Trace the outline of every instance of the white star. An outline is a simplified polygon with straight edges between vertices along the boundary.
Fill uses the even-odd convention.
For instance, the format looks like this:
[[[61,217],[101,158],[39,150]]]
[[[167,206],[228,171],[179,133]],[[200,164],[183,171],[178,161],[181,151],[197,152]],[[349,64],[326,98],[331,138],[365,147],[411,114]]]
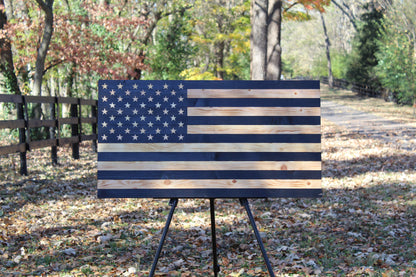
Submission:
[[[153,123],[151,122],[150,121],[147,125],[150,127],[153,127]]]
[[[115,108],[115,104],[114,103],[110,103],[110,107],[113,108]]]
[[[111,95],[115,95],[115,91],[113,90],[111,90],[110,93]]]
[[[179,124],[179,127],[184,127],[184,123],[183,122],[179,122],[178,126]]]
[[[120,109],[116,112],[120,115],[123,113],[123,110]]]
[[[133,123],[133,127],[138,127],[138,123],[136,121]]]
[[[168,97],[165,96],[163,99],[164,102],[168,102]]]
[[[168,127],[170,125],[165,121],[163,124],[164,127]]]
[[[176,91],[174,90],[172,90],[171,93],[172,96],[176,95]]]
[[[102,114],[106,115],[108,111],[105,109],[103,109],[102,112]]]
[[[130,116],[127,115],[125,118],[126,121],[129,121],[130,120]]]
[[[121,102],[123,99],[120,95],[118,98],[118,102]]]
[[[181,102],[185,99],[181,96],[177,99],[179,99],[179,102]]]
[[[136,85],[135,83],[133,86],[134,89],[137,89],[138,87],[137,83]]]
[[[102,89],[107,89],[108,87],[108,86],[105,82],[102,86]]]
[[[183,115],[184,114],[184,110],[182,109],[181,109],[178,111],[179,115]]]
[[[179,135],[179,140],[183,140],[184,136],[183,135]]]
[[[176,104],[175,103],[171,103],[171,108],[176,108]]]
[[[148,140],[152,140],[153,138],[153,136],[152,135],[148,135]]]
[[[133,140],[138,140],[138,136],[137,135],[133,135]]]
[[[165,134],[163,137],[164,140],[168,140],[169,137]]]
[[[156,121],[160,121],[161,117],[159,115],[157,116],[156,117]]]
[[[141,94],[143,97],[146,93],[146,91],[142,90],[141,93]]]
[[[142,102],[140,105],[141,108],[145,108],[146,106],[146,104]]]
[[[102,127],[105,127],[103,128],[107,127],[107,123],[106,122],[102,122]]]
[[[140,116],[141,121],[145,121],[146,117],[142,115],[141,118]]]
[[[128,90],[126,90],[125,93],[126,95],[130,95],[130,91]]]
[[[122,140],[123,136],[122,135],[118,135],[117,138],[118,140]]]
[[[161,91],[159,90],[158,91],[157,89],[156,94],[158,97],[161,93]]]
[[[138,110],[136,109],[134,109],[133,112],[134,115],[137,115],[138,114]]]
[[[150,83],[148,86],[148,89],[152,89],[153,87],[152,83],[151,85]]]
[[[137,102],[138,101],[138,97],[135,96],[133,99],[134,102]]]
[[[171,121],[175,121],[176,119],[176,117],[175,116],[171,116]]]
[[[111,129],[110,130],[110,134],[114,134],[115,130],[113,128]]]
[[[156,108],[160,108],[161,106],[160,102],[159,104],[158,102],[156,105]]]
[[[107,140],[107,136],[105,134],[103,135],[102,136],[102,140]]]
[[[149,115],[152,115],[153,114],[153,110],[151,109],[149,109],[148,112]]]
[[[118,127],[122,127],[123,125],[123,123],[122,122],[118,122],[117,125]]]
[[[166,116],[167,115],[169,111],[166,109],[164,109],[163,112]]]
[[[120,89],[124,88],[123,87],[123,86],[120,82],[118,85],[119,90]]]
[[[127,102],[125,105],[126,108],[129,108],[130,106],[129,102],[128,104]]]
[[[130,129],[127,128],[125,131],[126,134],[129,134],[130,133]]]
[[[145,129],[143,127],[140,131],[141,134],[144,134],[145,133]]]
[[[149,97],[148,100],[150,102],[154,101],[153,100],[153,97]]]
[[[176,133],[176,129],[172,128],[171,131],[172,134],[175,134]]]
[[[158,127],[156,130],[156,134],[160,134],[161,132],[161,131]]]
[[[183,89],[184,87],[184,86],[181,82],[179,85],[179,89]]]
[[[115,119],[116,118],[112,115],[111,117],[110,115],[110,121],[114,121]]]
[[[102,96],[102,101],[105,102],[107,102],[108,99],[105,95],[103,98]]]
[[[164,87],[164,89],[168,89],[168,86],[165,82]]]

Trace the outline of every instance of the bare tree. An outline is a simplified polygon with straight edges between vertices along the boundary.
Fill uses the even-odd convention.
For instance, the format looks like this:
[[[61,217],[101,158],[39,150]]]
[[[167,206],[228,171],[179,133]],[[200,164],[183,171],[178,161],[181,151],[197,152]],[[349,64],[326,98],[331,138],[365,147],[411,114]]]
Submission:
[[[320,15],[322,23],[325,39],[326,51],[327,60],[328,74],[328,83],[330,88],[334,87],[333,86],[333,78],[331,61],[330,48],[330,42],[324,18],[323,13],[320,13]]]

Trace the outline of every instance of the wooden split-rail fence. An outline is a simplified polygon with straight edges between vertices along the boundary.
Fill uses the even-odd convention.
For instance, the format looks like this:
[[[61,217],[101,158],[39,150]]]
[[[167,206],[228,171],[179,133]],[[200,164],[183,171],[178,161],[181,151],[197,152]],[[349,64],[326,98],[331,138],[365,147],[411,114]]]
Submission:
[[[32,96],[0,94],[0,105],[4,107],[8,106],[15,118],[11,120],[0,120],[0,130],[5,129],[18,130],[19,141],[17,143],[8,145],[0,145],[0,155],[16,154],[20,153],[20,174],[27,175],[27,152],[33,149],[51,147],[51,160],[53,164],[58,164],[57,147],[70,144],[72,147],[72,157],[79,160],[79,142],[93,140],[93,146],[96,150],[97,130],[97,100],[66,97]],[[44,119],[30,119],[32,105],[43,105]],[[32,132],[37,128],[43,128],[47,130],[47,138],[34,140]],[[69,117],[62,117],[62,105],[69,105]],[[67,133],[62,130],[64,126],[69,126]],[[90,127],[86,129],[85,124],[90,125]]]

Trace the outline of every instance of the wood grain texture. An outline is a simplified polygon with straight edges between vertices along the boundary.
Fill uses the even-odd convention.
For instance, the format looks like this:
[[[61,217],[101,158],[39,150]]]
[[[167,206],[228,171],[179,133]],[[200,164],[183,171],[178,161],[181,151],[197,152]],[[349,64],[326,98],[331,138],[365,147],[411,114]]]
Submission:
[[[189,116],[320,116],[320,107],[249,107],[242,109],[238,107],[188,107],[187,112]]]
[[[320,89],[188,89],[188,98],[320,98]]]
[[[138,170],[142,171],[144,170],[148,171],[153,170],[225,170],[223,169],[232,170],[310,170],[321,170],[321,162],[315,161],[286,161],[282,162],[264,161],[179,161],[151,162],[106,162],[98,161],[98,170],[102,171],[109,170],[116,170],[131,171]]]
[[[247,179],[223,180],[220,179],[216,180],[209,180],[204,179],[200,180],[98,180],[98,189],[204,189],[208,188],[217,189],[290,189],[321,189],[321,180],[281,180],[275,179],[251,180]]]
[[[318,125],[188,125],[188,134],[321,134],[321,127]]]
[[[164,144],[158,143],[98,143],[98,152],[321,152],[321,143],[168,143]]]

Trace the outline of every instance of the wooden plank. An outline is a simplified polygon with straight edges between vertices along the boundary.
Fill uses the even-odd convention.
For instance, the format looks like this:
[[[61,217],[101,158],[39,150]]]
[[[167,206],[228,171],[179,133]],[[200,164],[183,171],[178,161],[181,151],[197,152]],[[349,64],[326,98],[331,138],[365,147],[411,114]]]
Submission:
[[[243,109],[238,107],[188,107],[187,112],[188,116],[320,116],[320,107],[248,107]]]
[[[55,139],[45,139],[47,140],[33,141],[29,142],[29,149],[35,149],[47,147],[52,146],[57,146],[57,140]]]
[[[202,161],[183,161],[147,162],[106,162],[98,161],[98,170],[123,170],[127,171],[142,170],[150,171],[155,170],[159,171],[164,170],[225,170],[223,169],[231,170],[280,170],[284,171],[301,170],[321,170],[321,162],[317,161],[286,161],[282,162],[266,161],[208,161],[210,162]]]
[[[46,120],[32,119],[28,121],[28,127],[31,128],[48,127],[57,127],[56,120]]]
[[[234,144],[226,143],[168,143],[164,144],[152,143],[98,143],[98,152],[321,152],[321,147],[320,143],[232,143]]]
[[[86,118],[85,117],[81,118],[81,123],[86,123],[90,124],[97,123],[97,118],[95,117],[90,117]]]
[[[226,179],[208,180],[203,179],[201,180],[98,180],[98,189],[204,189],[208,188],[213,189],[321,189],[321,180],[289,180],[269,179],[257,180],[244,179],[230,180]]]
[[[26,102],[29,103],[54,103],[56,102],[56,98],[55,97],[47,96],[25,96]]]
[[[19,103],[23,103],[23,97],[21,95],[5,94],[0,94],[0,102],[4,102]]]
[[[59,146],[67,144],[75,143],[79,142],[79,137],[77,136],[73,136],[75,137],[62,138],[58,139]]]
[[[4,129],[7,128],[12,129],[21,128],[25,128],[25,121],[22,119],[18,120],[4,120],[0,121],[0,129]]]
[[[57,100],[58,103],[76,104],[78,104],[78,100],[79,100],[78,98],[64,97],[58,97]]]
[[[76,117],[73,117],[69,118],[59,118],[58,120],[59,124],[77,124],[78,122],[78,118]]]
[[[322,128],[318,125],[188,125],[187,129],[189,134],[320,134]]]
[[[187,92],[187,97],[190,98],[320,98],[320,89],[189,89]]]
[[[98,105],[98,101],[97,100],[89,99],[80,99],[80,103],[81,105],[96,106]]]
[[[89,135],[81,135],[81,141],[84,141],[93,140],[97,139],[97,135],[96,134],[93,134]]]
[[[16,145],[0,146],[0,155],[15,154],[13,153],[25,152],[26,148],[26,144],[25,143],[21,143]]]

